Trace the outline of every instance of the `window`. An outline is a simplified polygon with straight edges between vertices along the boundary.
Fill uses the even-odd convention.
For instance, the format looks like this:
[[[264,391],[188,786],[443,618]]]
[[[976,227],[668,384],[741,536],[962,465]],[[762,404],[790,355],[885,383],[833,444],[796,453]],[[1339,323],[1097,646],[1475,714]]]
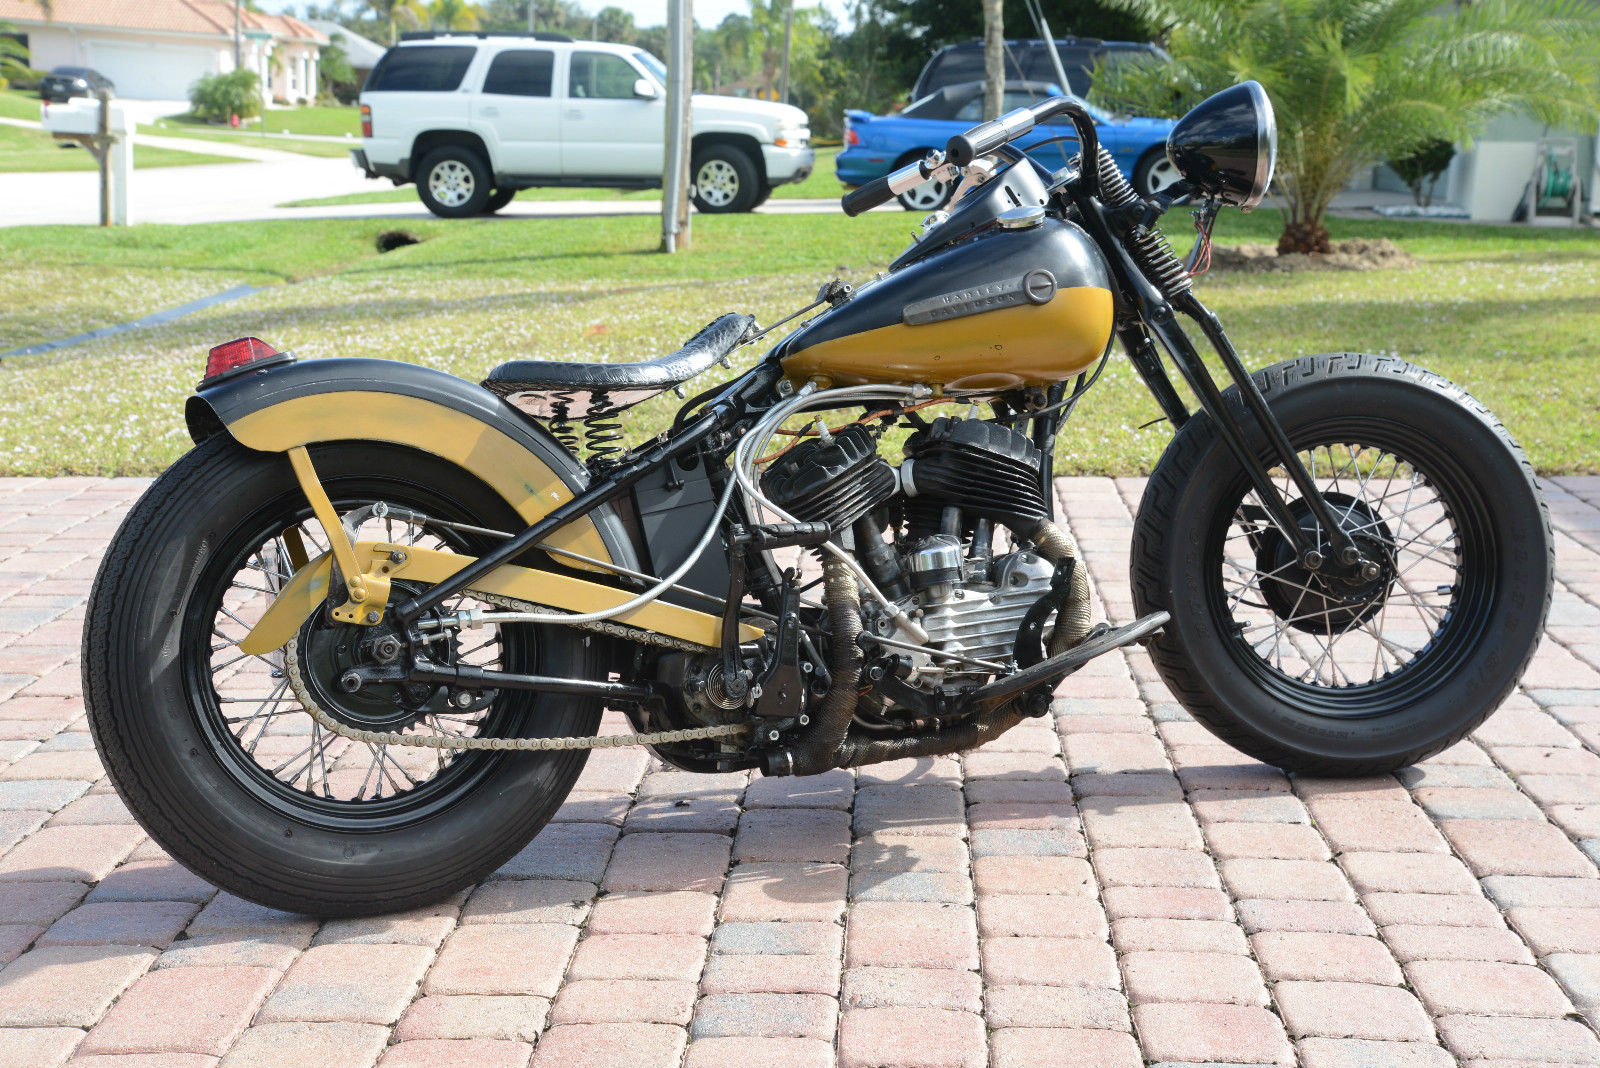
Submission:
[[[570,61],[569,96],[576,98],[599,99],[634,99],[634,83],[642,77],[637,70],[619,56],[607,53],[573,52]]]
[[[486,94],[492,94],[535,97],[550,97],[552,88],[553,52],[546,50],[513,50],[502,52],[495,57],[486,75],[482,91]]]
[[[1028,107],[1046,98],[1044,93],[1037,94],[1024,91],[1008,90],[1003,95],[1002,114],[1023,107]],[[984,94],[980,92],[968,101],[954,116],[956,120],[975,123],[983,119]]]
[[[633,59],[654,75],[657,81],[664,87],[667,80],[667,69],[663,63],[652,54],[641,50],[632,53]]]
[[[476,52],[473,46],[408,46],[391,48],[382,58],[369,76],[363,91],[453,92],[459,85]]]

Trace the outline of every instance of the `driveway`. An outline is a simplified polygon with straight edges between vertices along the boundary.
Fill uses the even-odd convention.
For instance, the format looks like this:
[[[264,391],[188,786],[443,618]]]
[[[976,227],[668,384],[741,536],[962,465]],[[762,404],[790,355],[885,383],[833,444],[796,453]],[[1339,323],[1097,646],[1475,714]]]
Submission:
[[[1466,743],[1401,774],[1356,781],[1294,780],[1223,747],[1180,710],[1138,649],[1106,655],[1062,687],[1051,716],[1027,722],[980,752],[798,779],[685,775],[632,750],[597,750],[557,821],[486,883],[435,908],[386,918],[323,922],[251,906],[184,872],[135,825],[110,789],[85,730],[77,658],[84,599],[100,556],[143,479],[0,479],[0,963],[0,1065],[122,1066],[380,1068],[456,1065],[552,1068],[947,1068],[1143,1068],[1144,1063],[1302,1064],[1309,1068],[1600,1063],[1600,619],[1600,477],[1548,482],[1558,533],[1558,583],[1548,635],[1518,693]],[[1128,537],[1141,480],[1062,479],[1059,490],[1105,613],[1125,619]]]

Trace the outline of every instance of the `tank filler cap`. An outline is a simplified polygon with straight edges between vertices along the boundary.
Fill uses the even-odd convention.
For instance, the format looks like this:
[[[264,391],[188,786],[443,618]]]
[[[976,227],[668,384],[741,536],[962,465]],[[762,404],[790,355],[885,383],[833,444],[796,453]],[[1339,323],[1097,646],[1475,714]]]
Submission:
[[[997,224],[1004,229],[1026,229],[1035,227],[1041,224],[1045,216],[1045,209],[1039,205],[1025,205],[1008,209],[997,216]]]

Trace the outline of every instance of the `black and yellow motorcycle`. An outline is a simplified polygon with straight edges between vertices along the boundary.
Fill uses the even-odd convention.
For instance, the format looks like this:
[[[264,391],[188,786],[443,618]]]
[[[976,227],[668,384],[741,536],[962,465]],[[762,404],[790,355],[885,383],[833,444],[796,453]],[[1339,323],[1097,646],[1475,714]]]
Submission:
[[[1489,715],[1514,686],[1537,644],[1552,590],[1552,533],[1532,470],[1499,421],[1458,387],[1393,357],[1342,353],[1296,359],[1250,375],[1156,225],[1163,211],[1186,203],[1201,225],[1200,257],[1221,207],[1255,207],[1272,178],[1277,139],[1269,100],[1248,82],[1206,100],[1173,129],[1168,152],[1183,180],[1146,200],[1128,187],[1079,104],[1058,98],[974,127],[938,153],[844,197],[853,215],[929,179],[960,182],[958,195],[876,281],[825,285],[806,318],[745,372],[686,401],[669,429],[627,450],[616,444],[627,408],[697,377],[766,333],[749,316],[724,314],[671,356],[627,366],[521,361],[498,366],[481,386],[411,364],[364,359],[297,361],[252,338],[216,347],[185,415],[196,447],[149,488],[111,545],[88,608],[83,659],[87,713],[104,763],[127,805],[161,846],[197,873],[255,902],[329,916],[402,909],[438,899],[493,872],[553,817],[595,747],[642,745],[680,769],[797,775],[970,749],[1049,709],[1057,684],[1094,657],[1142,641],[1177,700],[1221,739],[1264,762],[1313,775],[1365,775],[1394,769],[1445,749]],[[1132,537],[1133,620],[1092,626],[1086,572],[1052,497],[1053,442],[1118,342],[1177,432],[1149,480]],[[1051,175],[1007,142],[1062,112],[1076,129],[1080,161]],[[1207,341],[1233,385],[1220,389],[1180,319]],[[600,733],[604,707],[625,710],[633,733]],[[1167,374],[1165,354],[1199,405],[1192,411]]]

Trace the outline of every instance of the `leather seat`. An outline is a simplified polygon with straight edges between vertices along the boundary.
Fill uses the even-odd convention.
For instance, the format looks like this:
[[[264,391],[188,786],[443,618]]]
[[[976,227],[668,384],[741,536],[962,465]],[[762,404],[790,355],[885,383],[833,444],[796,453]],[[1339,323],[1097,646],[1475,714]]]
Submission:
[[[620,364],[525,360],[508,362],[496,367],[481,384],[535,415],[553,414],[552,401],[562,403],[574,417],[588,408],[588,395],[605,395],[605,408],[617,412],[686,382],[727,357],[756,326],[754,318],[732,312],[713,321],[687,341],[679,350],[656,359]]]

